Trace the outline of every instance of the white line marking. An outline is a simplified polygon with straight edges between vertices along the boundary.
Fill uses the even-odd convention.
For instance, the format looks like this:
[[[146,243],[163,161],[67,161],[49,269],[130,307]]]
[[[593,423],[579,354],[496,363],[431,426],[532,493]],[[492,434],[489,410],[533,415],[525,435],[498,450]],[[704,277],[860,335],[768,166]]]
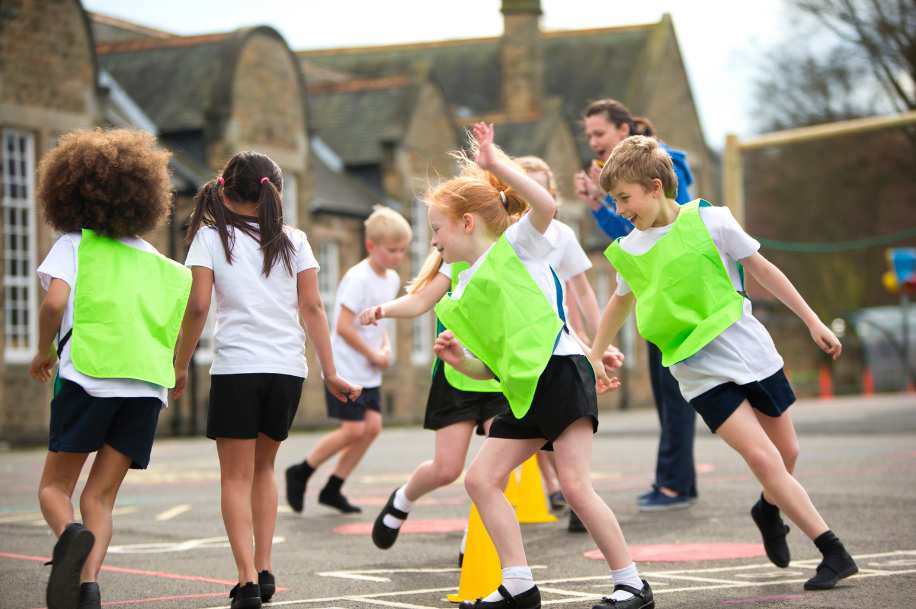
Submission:
[[[568,595],[572,596],[585,597],[590,598],[594,596],[593,594],[577,591],[568,590],[557,588],[538,585],[539,590],[543,592],[547,592],[555,594]]]
[[[28,512],[26,513],[22,513],[0,516],[0,524],[8,524],[33,521],[43,515],[39,512]]]
[[[343,597],[342,600],[379,605],[384,606],[401,608],[406,609],[437,609],[439,608],[423,605],[418,605],[392,601],[387,601],[375,599],[371,599],[359,596],[353,597]]]
[[[192,509],[190,504],[179,504],[156,515],[155,520],[158,521],[168,521]]]

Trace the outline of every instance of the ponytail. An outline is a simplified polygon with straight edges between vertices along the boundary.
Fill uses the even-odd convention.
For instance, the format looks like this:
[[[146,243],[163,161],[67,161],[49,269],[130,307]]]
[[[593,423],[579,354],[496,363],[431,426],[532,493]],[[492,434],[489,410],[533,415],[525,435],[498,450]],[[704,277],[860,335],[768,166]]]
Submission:
[[[641,135],[647,137],[656,137],[656,130],[654,125],[647,117],[635,116],[633,119],[634,128],[630,135]]]
[[[443,264],[443,260],[437,250],[432,249],[423,264],[421,268],[414,279],[409,282],[406,287],[406,293],[411,294],[419,292],[434,279],[439,272]]]
[[[232,264],[232,249],[234,245],[234,234],[229,232],[227,227],[229,223],[226,215],[232,213],[224,205],[219,192],[220,185],[217,179],[212,179],[203,185],[195,197],[195,208],[187,231],[186,238],[188,245],[192,242],[202,225],[216,228],[222,243],[227,263]]]
[[[282,195],[271,179],[262,178],[260,182],[260,191],[258,201],[258,224],[260,236],[260,245],[263,255],[263,274],[268,277],[276,259],[281,258],[288,273],[293,276],[293,257],[295,252],[294,247],[283,227]]]

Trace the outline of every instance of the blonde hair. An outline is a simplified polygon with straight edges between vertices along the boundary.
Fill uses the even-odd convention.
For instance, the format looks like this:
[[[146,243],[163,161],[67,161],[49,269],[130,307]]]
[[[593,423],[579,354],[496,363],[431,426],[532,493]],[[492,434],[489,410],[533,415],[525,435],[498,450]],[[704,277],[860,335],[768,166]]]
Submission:
[[[412,237],[412,230],[406,219],[393,209],[380,205],[375,205],[371,215],[365,220],[366,238],[374,243],[378,244],[388,240],[405,240],[409,241]]]
[[[557,189],[555,177],[549,165],[541,157],[529,156],[516,157],[514,160],[527,174],[536,173],[544,173],[547,179],[547,183],[546,188],[553,198],[557,199]]]
[[[476,155],[476,141],[470,137],[470,152],[454,151],[450,155],[457,160],[459,175],[431,188],[422,198],[427,207],[435,207],[453,219],[458,220],[465,214],[476,214],[490,233],[499,236],[528,210],[528,203],[517,193],[493,174],[479,167],[473,159]],[[418,274],[408,285],[408,294],[422,290],[435,276],[443,264],[439,252],[432,250]],[[504,162],[514,163],[504,152],[496,148],[497,156]]]
[[[639,184],[646,189],[651,188],[653,179],[660,180],[666,197],[674,199],[677,193],[678,183],[670,155],[660,147],[654,138],[643,136],[632,136],[625,139],[616,146],[604,166],[599,178],[600,187],[611,194],[618,183],[623,182]]]

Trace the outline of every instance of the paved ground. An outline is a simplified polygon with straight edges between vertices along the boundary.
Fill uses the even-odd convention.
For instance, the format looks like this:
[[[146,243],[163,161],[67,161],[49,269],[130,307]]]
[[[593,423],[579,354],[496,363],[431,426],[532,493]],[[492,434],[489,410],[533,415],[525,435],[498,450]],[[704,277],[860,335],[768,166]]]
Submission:
[[[643,574],[653,583],[659,607],[916,607],[916,396],[901,395],[802,403],[793,408],[803,444],[798,475],[829,522],[858,559],[862,573],[831,592],[803,593],[801,582],[811,575],[819,554],[796,529],[789,538],[795,560],[788,570],[775,569],[750,545],[751,557],[638,563]],[[458,580],[456,556],[468,504],[460,483],[441,490],[418,503],[409,522],[446,531],[404,535],[390,551],[377,551],[366,535],[343,535],[341,531],[366,528],[393,488],[405,479],[415,464],[431,455],[434,434],[417,429],[387,429],[345,489],[366,512],[345,518],[317,504],[315,494],[329,472],[320,470],[309,489],[305,515],[280,512],[273,566],[282,587],[273,604],[308,609],[374,607],[450,607],[445,595],[455,590]],[[192,609],[225,606],[235,574],[219,514],[217,461],[213,444],[205,439],[158,441],[150,471],[129,473],[117,505],[115,537],[101,581],[105,604],[127,607]],[[600,493],[616,512],[631,545],[638,554],[651,554],[656,544],[674,544],[692,558],[701,556],[690,544],[758,544],[748,510],[759,491],[742,462],[723,443],[703,430],[698,431],[696,452],[700,470],[700,501],[687,511],[642,515],[635,510],[634,496],[647,487],[654,465],[657,425],[653,412],[605,413],[594,447],[593,477]],[[38,451],[0,453],[0,609],[42,608],[48,570],[40,564],[49,554],[53,542],[37,510],[35,491],[44,452]],[[586,607],[611,588],[605,563],[585,556],[595,548],[587,536],[568,534],[562,523],[524,526],[527,552],[547,605]],[[281,449],[278,470],[301,458],[315,442],[316,434],[296,434]]]

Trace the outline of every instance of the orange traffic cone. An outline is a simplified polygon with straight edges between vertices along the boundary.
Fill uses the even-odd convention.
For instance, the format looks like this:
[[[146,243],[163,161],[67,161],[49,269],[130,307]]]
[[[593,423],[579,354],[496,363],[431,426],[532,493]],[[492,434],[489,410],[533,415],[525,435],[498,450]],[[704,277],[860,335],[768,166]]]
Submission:
[[[822,365],[819,370],[819,397],[822,399],[829,399],[833,398],[833,383],[831,373],[829,367],[826,365]]]
[[[515,510],[519,523],[524,524],[557,522],[557,517],[550,513],[536,454],[525,461],[521,467],[521,479],[519,483],[519,500]]]
[[[458,603],[465,600],[472,601],[485,596],[495,590],[502,582],[501,563],[494,545],[483,524],[476,506],[472,502],[469,516],[465,549],[457,594],[448,594],[448,600],[454,603]]]
[[[862,380],[862,391],[863,395],[868,396],[872,396],[874,393],[874,379],[870,367],[866,366],[863,371]]]

